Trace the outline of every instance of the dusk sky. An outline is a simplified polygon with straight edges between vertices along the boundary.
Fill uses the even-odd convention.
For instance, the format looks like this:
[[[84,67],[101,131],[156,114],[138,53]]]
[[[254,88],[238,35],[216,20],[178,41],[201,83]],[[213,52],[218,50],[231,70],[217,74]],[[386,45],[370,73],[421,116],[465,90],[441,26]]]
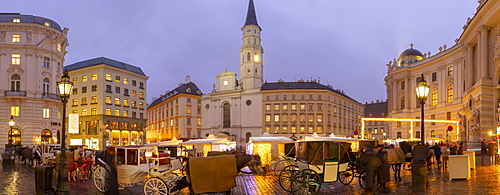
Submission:
[[[449,49],[461,34],[463,25],[476,11],[477,1],[467,0],[422,0],[418,1],[402,0],[254,0],[258,23],[263,30],[261,34],[263,48],[264,78],[267,82],[288,81],[319,79],[322,84],[329,84],[338,89],[344,90],[346,94],[361,103],[387,99],[386,88],[383,80],[387,74],[386,64],[395,58],[412,43],[423,53],[437,54],[439,47],[446,44]],[[147,83],[147,99],[149,104],[151,99],[177,87],[188,74],[204,94],[210,93],[216,76],[226,69],[239,74],[239,53],[242,35],[241,29],[245,21],[248,4],[248,0],[91,0],[78,1],[57,0],[3,1],[0,11],[4,13],[17,13],[40,16],[54,20],[63,28],[69,28],[68,36],[69,44],[65,65],[102,56],[140,67],[150,77]]]

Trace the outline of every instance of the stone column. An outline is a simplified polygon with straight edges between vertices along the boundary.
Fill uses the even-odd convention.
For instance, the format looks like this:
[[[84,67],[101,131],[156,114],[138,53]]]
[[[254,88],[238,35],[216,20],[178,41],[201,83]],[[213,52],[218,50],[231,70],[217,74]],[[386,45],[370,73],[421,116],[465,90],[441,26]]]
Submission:
[[[474,77],[473,58],[473,54],[474,44],[470,43],[468,43],[466,44],[464,49],[466,53],[466,58],[465,62],[466,70],[466,88],[470,88],[475,82]]]
[[[489,78],[488,67],[488,55],[489,51],[488,46],[488,34],[491,27],[490,27],[483,25],[479,28],[478,32],[479,34],[479,42],[478,40],[479,48],[479,62],[480,66],[479,67],[480,71],[480,75],[479,77],[480,79],[485,78]]]

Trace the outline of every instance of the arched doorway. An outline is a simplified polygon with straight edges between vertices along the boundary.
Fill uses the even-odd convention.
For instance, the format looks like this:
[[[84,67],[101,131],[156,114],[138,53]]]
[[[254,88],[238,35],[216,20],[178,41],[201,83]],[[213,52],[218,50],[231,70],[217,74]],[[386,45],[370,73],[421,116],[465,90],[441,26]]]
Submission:
[[[48,129],[46,129],[42,131],[41,138],[41,142],[45,144],[51,144],[53,143],[52,138],[52,134],[50,130]]]
[[[8,136],[8,144],[11,145],[21,145],[21,132],[20,130],[16,128],[13,128],[9,131]]]

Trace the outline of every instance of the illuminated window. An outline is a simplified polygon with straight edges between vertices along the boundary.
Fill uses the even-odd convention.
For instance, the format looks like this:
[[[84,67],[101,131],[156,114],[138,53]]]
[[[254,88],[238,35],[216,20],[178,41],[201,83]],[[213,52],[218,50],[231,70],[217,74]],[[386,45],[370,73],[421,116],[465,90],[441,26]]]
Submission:
[[[323,129],[322,126],[317,126],[317,133],[323,133]]]
[[[72,104],[72,106],[78,106],[78,100],[77,99],[73,99]]]
[[[265,115],[265,121],[267,122],[271,122],[271,115]]]
[[[136,108],[136,101],[132,101],[132,106],[131,104],[132,108]]]
[[[50,58],[48,57],[44,57],[43,66],[43,67],[48,68],[50,68]]]
[[[97,108],[92,108],[91,111],[91,115],[97,115]]]
[[[274,130],[275,128],[274,133],[277,134],[279,133],[279,126],[275,126]]]
[[[197,118],[197,126],[201,126],[201,118]]]
[[[139,102],[139,107],[140,109],[144,109],[144,106],[143,102]],[[188,113],[189,114],[192,112],[189,110]]]
[[[112,77],[111,74],[106,74],[105,80],[108,81],[112,81]]]
[[[57,49],[60,53],[62,50],[62,46],[59,42],[57,45]]]
[[[123,106],[127,106],[128,108],[129,104],[129,100],[128,99],[124,99],[123,102]]]
[[[298,110],[297,109],[296,105],[297,106],[296,104],[292,104],[291,106],[291,110],[294,111]]]
[[[259,62],[259,56],[256,52],[254,56],[254,61],[257,62]]]
[[[321,123],[323,119],[323,115],[319,114],[317,116],[317,122],[320,123]]]
[[[447,68],[447,75],[449,76],[453,76],[453,66],[451,65],[450,64]]]
[[[13,18],[13,22],[16,23],[20,23],[20,18]]]
[[[282,117],[283,122],[287,122],[288,120],[288,115],[284,114]]]
[[[123,83],[125,84],[129,84],[129,82],[128,78],[123,78]]]
[[[97,74],[92,74],[92,76],[91,80],[95,81],[95,80],[99,79],[98,78]]]
[[[287,111],[288,110],[288,106],[289,105],[286,104],[282,105],[282,107],[283,111]]]
[[[274,115],[274,122],[279,122],[280,120],[280,115]]]
[[[280,109],[280,105],[279,104],[275,104],[274,106],[274,110],[277,111],[281,110]]]
[[[308,116],[308,122],[313,122],[314,115],[310,114]]]
[[[76,77],[74,78],[73,79],[73,84],[77,84],[78,82],[78,78]]]
[[[271,105],[270,104],[266,104],[265,106],[265,110],[268,111],[272,110],[271,109]]]
[[[43,108],[43,118],[50,118],[50,108]]]
[[[132,96],[135,97],[136,97],[137,93],[136,90],[132,90]]]
[[[309,127],[308,128],[308,133],[312,134],[314,132],[314,128],[311,126]]]
[[[115,109],[115,116],[120,116],[120,110],[119,109]]]
[[[454,85],[450,84],[447,86],[447,102],[452,102],[453,100],[453,86]]]
[[[12,53],[12,65],[20,65],[21,63],[21,57],[19,53]]]
[[[300,122],[305,122],[305,115],[304,114],[300,114],[299,118]]]
[[[432,99],[431,104],[432,106],[436,106],[437,104],[437,91],[435,88],[433,91],[432,89],[431,97]]]
[[[105,103],[108,104],[112,104],[112,101],[110,96],[106,96],[106,100]]]
[[[83,96],[81,104],[83,105],[87,105],[87,99],[88,98],[84,97]]]
[[[305,104],[300,104],[300,110],[305,110]]]
[[[139,98],[144,99],[144,93],[143,92],[139,92]]]
[[[120,76],[115,76],[115,82],[121,82],[121,80]]]
[[[296,133],[296,128],[297,127],[293,126],[291,128],[291,133]]]
[[[12,106],[11,109],[11,115],[14,116],[20,116],[20,107],[16,106]]]
[[[297,115],[296,114],[292,114],[291,117],[291,122],[296,122],[297,120]]]
[[[128,117],[128,112],[129,111],[125,110],[123,112],[123,117]]]
[[[50,27],[51,23],[50,25],[50,22],[46,21],[45,23],[44,21],[44,25]]]
[[[87,76],[85,75],[86,76],[82,76],[82,83],[87,82]]]
[[[110,108],[106,108],[106,113],[104,114],[108,115],[111,115],[111,109]]]
[[[192,106],[188,105],[186,107],[186,112],[187,114],[191,114],[191,107]]]
[[[269,132],[270,131],[270,127],[268,126],[265,127],[266,132]]]
[[[115,98],[115,105],[121,105],[121,103],[120,98]]]
[[[12,37],[12,42],[15,43],[19,43],[20,41],[21,35],[19,34],[13,34]]]
[[[82,109],[81,112],[81,116],[87,116],[87,109]]]

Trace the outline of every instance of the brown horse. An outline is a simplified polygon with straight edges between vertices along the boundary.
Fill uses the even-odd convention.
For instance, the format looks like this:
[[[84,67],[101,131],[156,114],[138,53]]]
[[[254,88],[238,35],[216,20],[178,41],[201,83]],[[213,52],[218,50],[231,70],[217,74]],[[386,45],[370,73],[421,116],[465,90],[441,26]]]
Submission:
[[[247,165],[253,173],[258,174],[264,174],[266,173],[264,169],[262,167],[261,159],[259,155],[252,155],[244,154],[243,152],[233,151],[212,151],[208,152],[207,156],[211,156],[230,155],[235,155],[236,159],[237,172],[238,172]]]

